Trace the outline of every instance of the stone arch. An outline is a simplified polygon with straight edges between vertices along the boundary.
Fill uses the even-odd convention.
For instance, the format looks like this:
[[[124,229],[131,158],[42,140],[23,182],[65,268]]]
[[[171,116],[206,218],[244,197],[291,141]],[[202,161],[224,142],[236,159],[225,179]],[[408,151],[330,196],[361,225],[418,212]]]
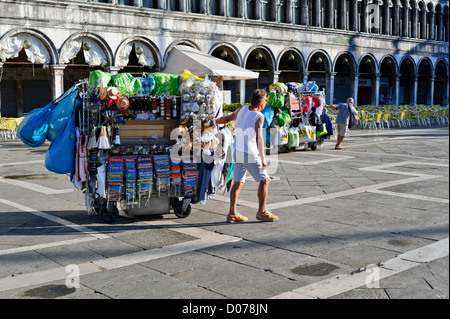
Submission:
[[[114,65],[118,67],[126,67],[133,46],[135,46],[135,51],[138,47],[143,51],[138,57],[142,61],[138,62],[143,66],[151,68],[161,69],[161,55],[159,50],[155,44],[150,40],[144,37],[136,36],[125,38],[116,49],[114,61]],[[142,55],[142,58],[139,57]]]
[[[111,48],[105,40],[97,34],[89,32],[80,32],[72,35],[64,42],[59,51],[60,53],[60,64],[65,64],[70,57],[77,53],[84,48],[75,47],[77,42],[81,42],[85,41],[94,49],[97,55],[98,59],[104,60],[104,62],[100,64],[97,64],[101,61],[92,62],[95,64],[105,66],[113,66],[113,56]]]
[[[46,35],[39,31],[33,29],[23,28],[17,28],[9,31],[3,35],[0,39],[0,61],[5,60],[5,62],[8,58],[17,57],[18,53],[23,49],[24,40],[28,37],[30,41],[35,43],[38,47],[39,51],[44,48],[47,51],[40,53],[45,56],[46,63],[41,63],[47,65],[59,63],[59,55],[57,50],[53,43]],[[12,38],[21,38],[17,41],[13,41],[16,43],[12,43]],[[29,56],[29,60],[33,60],[33,57]],[[8,49],[4,48],[8,45]],[[9,42],[8,44],[5,42]]]
[[[193,41],[188,39],[181,39],[176,41],[175,41],[167,47],[167,48],[164,53],[163,60],[163,62],[161,66],[161,69],[165,69],[167,66],[167,62],[168,56],[170,52],[175,46],[180,45],[186,45],[194,48],[200,51],[201,51],[200,47]]]

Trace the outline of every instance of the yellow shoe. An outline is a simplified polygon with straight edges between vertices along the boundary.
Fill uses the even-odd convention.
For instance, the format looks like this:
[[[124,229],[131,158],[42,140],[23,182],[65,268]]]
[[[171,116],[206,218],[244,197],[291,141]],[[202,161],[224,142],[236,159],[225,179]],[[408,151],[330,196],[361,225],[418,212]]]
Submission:
[[[244,222],[248,221],[248,218],[244,216],[237,213],[234,215],[228,214],[227,218],[227,222],[230,223],[240,222]]]
[[[256,217],[257,220],[264,221],[272,222],[278,220],[279,218],[279,217],[271,213],[269,212],[271,211],[264,211],[266,212],[262,213],[257,212]]]

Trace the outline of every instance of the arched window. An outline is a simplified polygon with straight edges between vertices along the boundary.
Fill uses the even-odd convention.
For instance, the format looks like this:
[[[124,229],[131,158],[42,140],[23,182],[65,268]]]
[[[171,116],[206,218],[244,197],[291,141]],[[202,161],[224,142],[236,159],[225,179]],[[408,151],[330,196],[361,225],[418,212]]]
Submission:
[[[380,7],[381,13],[380,12],[381,18],[381,30],[382,34],[387,35],[391,34],[390,33],[390,26],[389,28],[390,22],[390,16],[389,1],[383,1],[383,4],[381,9]]]
[[[334,94],[334,99],[333,103],[338,103],[342,101],[346,101],[348,97],[353,95],[354,89],[354,82],[355,66],[352,57],[348,53],[343,54],[336,60],[335,69]]]
[[[422,39],[426,39],[427,37],[427,19],[426,21],[427,14],[425,4],[422,2],[420,2],[419,5],[419,26],[418,30],[420,31],[419,38]]]
[[[292,23],[295,24],[301,24],[300,13],[301,8],[300,4],[300,0],[293,0],[291,1],[292,5]]]
[[[179,0],[166,0],[166,9],[172,11],[178,11],[179,9]]]
[[[270,7],[269,0],[258,0],[256,1],[260,1],[261,5],[260,4],[261,12],[261,20],[265,21],[269,21],[271,20],[270,13]]]
[[[443,23],[444,21],[443,30],[443,40],[447,42],[449,42],[449,8],[450,7],[446,6],[444,8],[444,16]]]
[[[220,0],[207,0],[207,13],[211,15],[220,15]]]
[[[427,9],[426,21],[427,27],[426,39],[430,40],[433,39],[434,35],[434,11],[433,6],[430,2],[427,7],[428,11]]]
[[[442,7],[439,3],[436,7],[435,18],[435,40],[440,41],[442,41],[443,29],[443,22]]]
[[[157,8],[157,0],[143,0],[142,5],[143,7],[148,8]]]
[[[238,10],[239,10],[238,5],[236,0],[227,0],[226,6],[227,14],[228,17],[239,17]]]
[[[200,13],[200,0],[188,0],[187,3],[187,12],[194,13]]]
[[[418,76],[419,76],[418,80],[417,99],[417,103],[420,104],[427,104],[429,95],[431,94],[430,87],[431,78],[432,74],[432,68],[431,64],[428,59],[424,59],[420,64],[418,70]]]
[[[287,17],[288,14],[287,9],[287,1],[283,0],[276,0],[272,2],[271,6],[276,6],[273,8],[269,8],[272,10],[275,12],[276,12],[276,20],[277,22],[286,23],[288,18]]]
[[[446,88],[448,85],[448,70],[446,65],[443,61],[439,61],[436,66],[435,70],[435,74],[436,78],[435,77],[434,94],[434,104],[444,105],[445,103]],[[447,98],[446,96],[447,100],[448,102],[448,96]]]
[[[250,19],[259,19],[259,15],[256,14],[256,9],[257,5],[259,7],[256,2],[260,3],[259,2],[259,0],[243,0],[245,3],[245,18]]]
[[[412,96],[415,94],[414,89],[414,75],[415,77],[414,64],[411,58],[407,58],[402,61],[400,68],[399,99],[399,104],[411,104],[413,100]],[[417,101],[419,104],[419,97],[417,97]]]
[[[122,5],[127,5],[131,6],[134,5],[133,0],[117,0],[117,4]]]

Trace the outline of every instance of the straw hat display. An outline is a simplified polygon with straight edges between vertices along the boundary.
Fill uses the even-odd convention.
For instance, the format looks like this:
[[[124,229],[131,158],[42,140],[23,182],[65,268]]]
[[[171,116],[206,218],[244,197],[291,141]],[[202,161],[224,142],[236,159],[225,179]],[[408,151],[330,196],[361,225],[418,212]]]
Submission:
[[[121,109],[127,110],[130,106],[130,104],[129,100],[125,97],[121,97],[120,96],[119,101],[118,107]]]
[[[118,100],[120,97],[121,93],[119,89],[115,87],[108,87],[107,92],[108,97],[113,100]]]
[[[94,89],[94,96],[98,99],[104,101],[107,97],[107,89],[103,87],[99,86]]]

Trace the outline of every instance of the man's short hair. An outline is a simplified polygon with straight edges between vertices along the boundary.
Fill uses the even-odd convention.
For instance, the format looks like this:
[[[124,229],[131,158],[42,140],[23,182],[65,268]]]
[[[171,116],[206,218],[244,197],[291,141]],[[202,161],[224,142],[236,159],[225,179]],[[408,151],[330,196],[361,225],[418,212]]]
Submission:
[[[354,104],[354,100],[351,96],[349,99],[348,97],[347,103],[349,103],[353,102]]]
[[[261,100],[266,98],[267,94],[265,90],[261,89],[257,89],[251,94],[250,101],[253,106],[258,104]]]

